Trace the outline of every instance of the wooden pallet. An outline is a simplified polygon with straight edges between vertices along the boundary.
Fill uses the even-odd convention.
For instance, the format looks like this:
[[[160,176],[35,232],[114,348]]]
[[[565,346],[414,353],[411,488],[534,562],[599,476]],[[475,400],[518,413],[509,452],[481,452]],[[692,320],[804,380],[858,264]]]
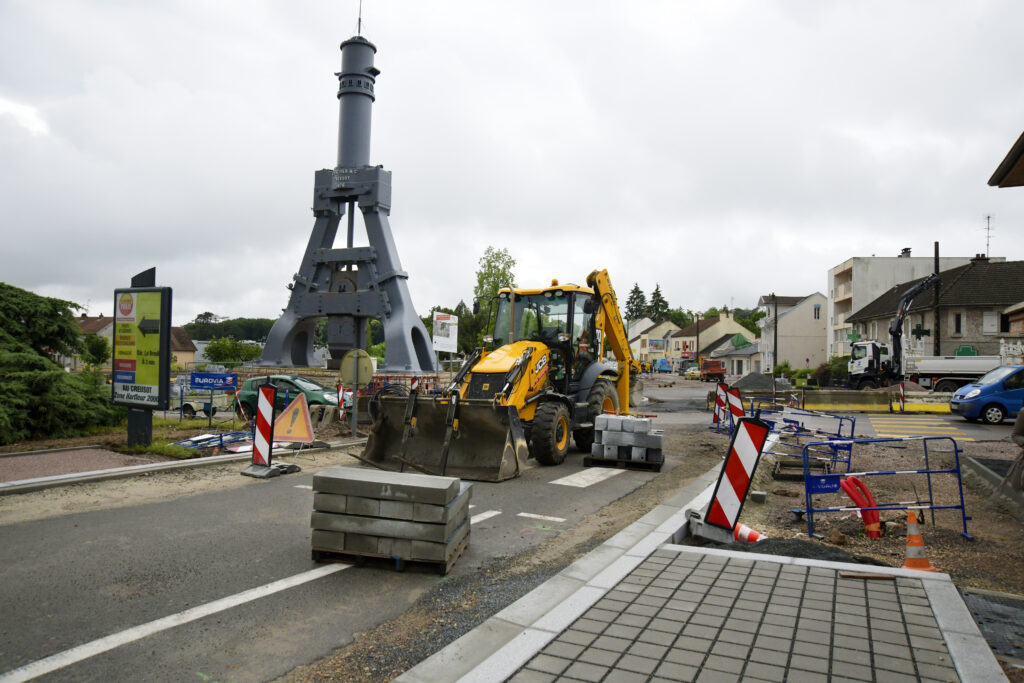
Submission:
[[[639,470],[659,472],[663,464],[663,461],[656,462],[643,460],[600,458],[590,455],[584,457],[583,462],[584,467],[589,467],[593,466],[626,469],[635,469]]]
[[[450,557],[444,561],[425,560],[414,558],[405,558],[373,553],[365,553],[312,547],[311,558],[315,563],[332,562],[348,562],[360,567],[365,566],[371,561],[376,566],[386,566],[391,562],[396,571],[404,571],[407,562],[414,565],[435,566],[441,575],[446,575],[469,546],[470,533],[455,547]]]

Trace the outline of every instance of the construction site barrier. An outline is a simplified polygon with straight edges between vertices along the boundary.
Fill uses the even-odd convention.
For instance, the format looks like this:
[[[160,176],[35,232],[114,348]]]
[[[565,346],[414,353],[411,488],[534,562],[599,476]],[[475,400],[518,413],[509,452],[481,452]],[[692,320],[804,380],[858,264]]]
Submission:
[[[815,468],[828,473],[838,471],[840,464],[845,464],[847,473],[850,468],[856,419],[852,417],[764,403],[754,398],[751,402],[751,414],[759,414],[772,427],[772,437],[764,453],[795,460],[793,467],[802,468],[807,460]],[[820,443],[827,443],[827,446],[816,446],[808,450],[804,440],[816,440]],[[787,465],[777,460],[775,476]],[[810,426],[805,422],[814,420],[814,426]]]
[[[971,538],[967,530],[967,521],[971,518],[966,516],[960,462],[961,449],[953,438],[948,436],[853,439],[850,444],[873,444],[920,441],[923,445],[925,467],[921,469],[897,470],[885,470],[858,472],[814,474],[810,473],[810,454],[815,446],[829,446],[832,442],[812,442],[805,445],[804,466],[805,505],[804,509],[794,508],[790,510],[799,518],[806,514],[809,536],[820,538],[814,531],[814,517],[815,513],[838,512],[896,510],[931,510],[932,525],[935,521],[935,510],[950,509],[959,510],[962,524],[962,537]],[[871,507],[843,506],[813,507],[813,496],[817,494],[837,493],[841,488],[841,480],[846,477],[872,477],[893,475],[924,475],[927,480],[928,497],[923,500],[901,501],[889,503],[877,503]],[[959,504],[935,504],[931,475],[955,474],[958,488]],[[937,441],[948,441],[952,446],[954,464],[953,468],[932,469],[929,460],[929,445]]]

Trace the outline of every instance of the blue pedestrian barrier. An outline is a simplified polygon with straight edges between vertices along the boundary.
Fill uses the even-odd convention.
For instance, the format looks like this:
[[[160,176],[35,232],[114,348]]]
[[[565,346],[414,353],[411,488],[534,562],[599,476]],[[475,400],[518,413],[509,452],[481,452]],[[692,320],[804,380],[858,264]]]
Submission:
[[[873,510],[931,510],[932,525],[935,523],[935,510],[951,509],[960,511],[962,527],[961,536],[972,538],[967,529],[968,516],[965,509],[960,461],[961,450],[955,440],[948,436],[915,436],[908,437],[853,439],[848,444],[875,444],[918,441],[923,443],[924,468],[895,470],[882,470],[859,472],[812,474],[810,470],[812,447],[827,446],[835,443],[827,441],[811,442],[804,446],[804,471],[805,507],[790,510],[799,518],[806,515],[809,536],[820,538],[814,531],[814,517],[815,513]],[[846,477],[873,477],[894,475],[922,475],[926,477],[928,496],[924,499],[881,503],[877,501],[874,507],[840,506],[813,507],[813,495],[835,493],[840,490],[840,481]],[[934,501],[932,475],[956,475],[959,504],[938,504]],[[954,461],[954,467],[933,469],[930,465],[929,446],[938,441],[951,442]]]

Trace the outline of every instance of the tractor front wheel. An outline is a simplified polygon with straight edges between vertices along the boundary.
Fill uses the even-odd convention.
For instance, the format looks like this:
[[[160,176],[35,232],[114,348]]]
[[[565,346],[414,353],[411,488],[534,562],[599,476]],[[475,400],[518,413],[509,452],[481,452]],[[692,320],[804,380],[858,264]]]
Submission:
[[[588,413],[591,423],[595,422],[597,416],[607,412],[613,414],[618,413],[618,397],[615,386],[610,381],[598,379],[594,382],[588,395]],[[593,424],[589,427],[580,429],[573,432],[574,441],[578,449],[586,453],[590,453],[595,437],[595,428]]]
[[[530,447],[531,453],[542,465],[551,466],[562,464],[568,451],[570,432],[570,419],[567,407],[559,401],[547,401],[538,406],[530,431],[531,435]]]

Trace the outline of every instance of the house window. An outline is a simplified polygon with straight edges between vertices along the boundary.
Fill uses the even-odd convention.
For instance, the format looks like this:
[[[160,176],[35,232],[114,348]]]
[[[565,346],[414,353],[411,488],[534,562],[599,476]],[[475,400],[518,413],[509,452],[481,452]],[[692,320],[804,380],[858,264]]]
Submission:
[[[1000,333],[1010,333],[1010,323],[1009,316],[1001,313],[1000,318]]]
[[[743,376],[743,360],[735,360],[735,374]]]
[[[998,313],[994,311],[983,311],[982,328],[982,334],[994,334],[998,332],[998,328],[999,322]]]
[[[955,313],[954,316],[953,333],[958,335],[962,334],[962,313]]]
[[[814,305],[813,316],[815,320],[821,319],[820,318],[821,304],[816,304]]]

